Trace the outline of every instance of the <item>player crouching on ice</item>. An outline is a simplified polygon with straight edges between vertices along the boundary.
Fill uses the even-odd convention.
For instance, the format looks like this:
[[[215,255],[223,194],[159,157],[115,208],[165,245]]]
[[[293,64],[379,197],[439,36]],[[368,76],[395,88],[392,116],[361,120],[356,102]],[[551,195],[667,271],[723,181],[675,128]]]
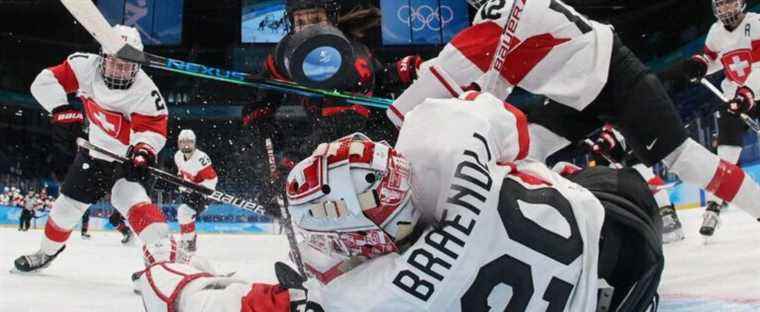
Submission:
[[[209,156],[204,152],[196,148],[196,137],[194,131],[187,129],[183,129],[178,136],[178,150],[174,157],[174,161],[178,170],[178,174],[186,180],[203,186],[212,190],[216,187],[218,180],[217,174],[213,167]],[[195,230],[195,224],[198,216],[207,208],[208,200],[201,194],[197,192],[183,192],[181,194],[181,200],[182,204],[177,208],[177,217],[180,228],[180,247],[184,252],[185,255],[191,255],[196,252],[197,244],[196,245],[197,237]]]
[[[104,52],[100,55],[85,53],[74,53],[60,64],[43,70],[36,78],[31,87],[31,93],[46,110],[52,113],[54,123],[69,118],[82,118],[82,113],[67,102],[67,94],[76,92],[82,101],[86,117],[89,121],[89,142],[126,157],[131,161],[120,164],[105,156],[94,152],[80,151],[71,165],[64,180],[60,195],[54,203],[48,218],[40,248],[37,252],[17,258],[14,263],[17,270],[27,272],[45,268],[65,249],[65,243],[86,209],[110,192],[112,206],[127,218],[128,223],[144,244],[143,248],[146,263],[174,259],[174,243],[170,239],[168,226],[160,208],[151,202],[141,182],[145,181],[148,167],[156,162],[156,156],[166,142],[168,113],[158,89],[153,82],[140,68],[139,64],[122,60]],[[118,25],[113,28],[130,45],[140,50],[143,46],[138,31],[134,28]]]
[[[501,311],[642,311],[653,308],[663,263],[656,204],[646,183],[632,168],[618,171],[604,168],[590,169],[577,173],[567,180],[538,162],[525,159],[530,141],[524,114],[489,94],[466,93],[459,99],[428,99],[408,113],[395,149],[357,134],[321,146],[292,170],[285,185],[293,221],[305,238],[298,246],[309,278],[303,278],[283,264],[274,265],[280,284],[274,285],[216,277],[187,265],[168,262],[154,264],[137,280],[147,311],[477,311],[492,308]]]

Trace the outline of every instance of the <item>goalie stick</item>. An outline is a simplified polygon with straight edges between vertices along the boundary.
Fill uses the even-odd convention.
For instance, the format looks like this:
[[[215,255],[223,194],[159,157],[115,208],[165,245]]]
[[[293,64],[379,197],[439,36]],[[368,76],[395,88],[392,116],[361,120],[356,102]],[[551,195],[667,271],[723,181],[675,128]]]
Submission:
[[[307,87],[288,81],[265,79],[253,74],[217,68],[204,65],[160,56],[138,50],[121,40],[91,0],[60,0],[76,20],[80,22],[85,28],[101,45],[106,53],[113,54],[119,58],[142,64],[149,67],[178,73],[182,74],[268,90],[295,94],[310,97],[328,97],[344,101],[348,103],[383,109],[387,109],[393,101],[389,99],[356,95],[335,90],[326,90]]]
[[[283,193],[283,186],[278,186],[276,178],[278,174],[274,154],[273,146],[271,138],[266,138],[265,143],[268,158],[270,173],[270,182],[273,188],[278,190],[278,196],[282,202],[280,206],[281,215],[280,220],[281,227],[283,227],[290,246],[292,259],[296,266],[301,276],[306,277],[306,276],[302,259],[293,228],[291,216],[287,208],[288,204],[286,194]]]
[[[710,81],[705,78],[700,79],[700,83],[716,95],[719,99],[725,103],[728,103],[729,101]],[[760,134],[760,124],[759,124],[745,113],[741,113],[740,117],[752,130],[759,134]]]
[[[149,173],[157,178],[175,185],[183,187],[191,191],[205,195],[209,199],[227,204],[259,214],[264,216],[273,217],[273,215],[265,210],[263,206],[255,202],[248,200],[229,194],[219,191],[210,189],[204,186],[187,181],[180,177],[151,166],[152,167],[148,167]],[[129,161],[126,157],[119,155],[93,144],[82,138],[77,138],[77,146],[102,154],[121,163]]]

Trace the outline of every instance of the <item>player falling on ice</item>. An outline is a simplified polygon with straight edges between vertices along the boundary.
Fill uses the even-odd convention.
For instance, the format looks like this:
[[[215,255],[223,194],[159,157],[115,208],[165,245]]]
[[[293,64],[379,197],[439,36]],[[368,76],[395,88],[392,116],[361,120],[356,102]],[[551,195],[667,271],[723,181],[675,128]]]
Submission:
[[[46,268],[65,248],[65,243],[86,209],[110,192],[112,206],[127,218],[128,223],[144,244],[143,248],[146,262],[168,260],[174,256],[174,248],[164,216],[159,207],[152,203],[142,183],[147,177],[147,167],[155,163],[157,154],[165,144],[167,128],[168,113],[158,89],[150,78],[141,70],[139,65],[119,59],[103,51],[100,55],[85,53],[74,53],[60,64],[43,70],[36,78],[31,87],[31,93],[44,108],[53,114],[53,120],[75,115],[80,112],[67,102],[67,94],[77,93],[83,104],[86,117],[89,121],[89,141],[118,154],[126,155],[130,161],[120,164],[104,155],[93,152],[80,151],[68,171],[61,189],[61,193],[54,203],[46,225],[40,248],[37,252],[19,257],[14,263],[17,270],[27,272]],[[113,29],[129,44],[141,50],[143,46],[137,29],[116,24]]]
[[[743,145],[743,137],[748,128],[739,115],[746,114],[752,118],[760,117],[760,109],[756,103],[760,96],[760,23],[760,14],[745,12],[746,4],[743,0],[712,0],[713,10],[717,19],[708,32],[703,51],[665,70],[662,75],[664,79],[673,80],[682,84],[689,81],[697,82],[706,76],[723,70],[725,77],[721,85],[724,95],[732,101],[718,112],[718,156],[725,161],[734,164],[738,163]],[[703,223],[699,233],[707,237],[712,236],[720,223],[719,215],[722,208],[728,205],[713,195],[709,193],[707,207],[703,217]]]
[[[660,161],[684,181],[698,186],[746,211],[755,218],[760,217],[760,185],[734,164],[722,160],[688,137],[673,103],[657,78],[615,35],[611,26],[587,19],[559,0],[493,0],[485,3],[479,10],[472,26],[456,35],[436,58],[424,63],[421,77],[397,99],[388,111],[388,115],[397,126],[403,123],[404,115],[425,98],[452,95],[451,87],[441,87],[436,74],[424,68],[436,65],[452,76],[457,85],[479,87],[494,85],[487,90],[504,99],[514,85],[533,93],[543,95],[550,99],[548,104],[527,111],[532,136],[537,144],[531,145],[530,158],[543,160],[572,142],[579,142],[609,121],[624,135],[635,156],[649,167]],[[504,64],[500,73],[489,71],[502,31],[506,31],[505,43],[498,53],[497,63]]]
[[[662,218],[663,230],[662,242],[667,244],[685,239],[681,223],[678,217],[675,207],[671,201],[667,190],[663,189],[665,182],[661,177],[655,174],[653,168],[645,166],[641,161],[636,158],[628,147],[621,133],[608,124],[603,127],[603,129],[596,141],[592,141],[593,145],[587,147],[594,155],[597,163],[614,161],[609,166],[618,165],[623,165],[635,169],[648,184],[651,190],[659,208],[659,213]]]
[[[178,170],[178,174],[186,180],[206,187],[214,191],[218,181],[216,172],[213,167],[209,156],[204,152],[196,148],[196,137],[193,130],[185,129],[179,132],[178,141],[178,150],[174,156],[174,161]],[[188,255],[194,254],[196,250],[197,236],[195,231],[196,221],[199,215],[206,209],[208,202],[206,198],[201,194],[197,192],[182,192],[181,197],[182,204],[178,207],[177,213],[177,217],[180,228],[180,238],[179,247]]]
[[[214,277],[185,264],[161,263],[150,266],[137,282],[147,311],[255,311],[475,311],[492,309],[511,311],[596,311],[598,306],[617,311],[642,311],[653,302],[662,267],[661,247],[658,242],[659,229],[653,225],[657,207],[647,186],[632,170],[591,169],[574,177],[574,184],[535,161],[525,160],[530,140],[524,114],[489,94],[468,93],[457,99],[428,99],[408,114],[395,149],[357,133],[328,144],[321,144],[312,155],[293,167],[285,186],[294,223],[305,235],[299,246],[309,278],[305,281],[294,271],[279,263],[275,268],[280,284],[250,283],[234,279]],[[617,289],[609,297],[597,296],[600,276]],[[579,183],[600,192],[593,194]],[[635,203],[623,209],[622,202]],[[644,226],[624,227],[635,222]],[[627,272],[625,277],[612,272]]]

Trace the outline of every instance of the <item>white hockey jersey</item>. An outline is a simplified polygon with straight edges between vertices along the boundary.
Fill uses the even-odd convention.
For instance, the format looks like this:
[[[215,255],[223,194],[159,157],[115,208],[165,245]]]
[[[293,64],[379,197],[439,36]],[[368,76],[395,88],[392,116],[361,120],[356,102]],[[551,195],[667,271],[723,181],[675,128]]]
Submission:
[[[581,111],[598,96],[607,81],[612,50],[613,36],[612,27],[587,19],[559,0],[492,0],[483,5],[476,15],[473,25],[459,33],[435,58],[424,63],[421,77],[401,95],[388,110],[387,115],[398,127],[402,124],[404,115],[427,98],[441,98],[450,96],[447,89],[438,86],[434,76],[424,69],[434,64],[451,75],[460,86],[467,86],[474,82],[484,88],[487,76],[483,75],[489,68],[503,29],[506,24],[510,38],[500,77],[492,90],[486,90],[505,100],[512,86],[518,86],[532,93],[543,95]]]
[[[194,281],[180,296],[179,311],[395,311],[470,311],[491,309],[495,311],[595,311],[597,302],[599,239],[604,213],[601,203],[587,190],[559,176],[540,163],[524,160],[529,143],[525,115],[489,94],[466,93],[464,97],[475,101],[452,99],[429,99],[409,113],[400,134],[397,148],[413,166],[414,205],[423,212],[428,226],[419,239],[401,253],[387,254],[361,264],[324,285],[312,278],[305,283],[306,297],[296,289],[286,290],[277,285],[256,284],[246,287],[235,286],[215,293],[193,286],[205,280]]]
[[[188,160],[181,151],[177,151],[174,156],[174,161],[180,175],[186,180],[206,187],[210,189],[215,190],[218,180],[217,174],[213,167],[210,157],[204,152],[198,149],[196,149]]]
[[[125,90],[112,90],[107,87],[98,71],[101,56],[87,53],[73,53],[61,64],[43,70],[36,78],[31,86],[31,93],[40,104],[49,112],[60,106],[68,104],[67,94],[74,93],[82,100],[86,117],[89,122],[89,142],[121,155],[125,155],[129,146],[139,143],[149,144],[157,153],[165,146],[168,120],[168,112],[164,100],[155,84],[142,70],[139,71],[132,86]],[[91,151],[90,155],[99,159],[111,160],[107,156]]]
[[[727,30],[720,21],[714,22],[707,35],[702,56],[695,59],[708,63],[708,68],[707,74],[711,74],[723,70],[726,76],[722,84],[722,89],[726,97],[733,98],[739,86],[747,86],[753,90],[756,100],[760,99],[760,14],[748,12],[741,23],[732,31]]]

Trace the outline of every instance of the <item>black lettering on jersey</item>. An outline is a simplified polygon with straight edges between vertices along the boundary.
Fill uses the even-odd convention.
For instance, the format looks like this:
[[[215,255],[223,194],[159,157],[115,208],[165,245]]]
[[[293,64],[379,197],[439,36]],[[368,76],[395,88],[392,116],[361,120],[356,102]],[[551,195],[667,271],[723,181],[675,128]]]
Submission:
[[[291,305],[291,311],[304,312],[325,312],[325,310],[317,303],[310,301],[305,301],[301,300],[301,301],[292,302]]]
[[[153,90],[151,93],[151,95],[155,100],[155,104],[157,112],[158,111],[165,109],[165,106],[163,102],[163,99],[160,94],[157,90]]]
[[[69,56],[68,60],[72,60],[78,58],[82,58],[86,59],[89,58],[89,55],[81,53],[76,53]]]
[[[585,34],[590,32],[594,29],[585,21],[583,17],[576,15],[567,7],[562,3],[556,0],[551,0],[549,8],[554,11],[564,15],[567,19],[575,24],[578,28],[581,33]]]
[[[403,270],[394,278],[393,283],[402,290],[408,293],[421,300],[426,301],[431,297],[434,291],[434,287],[433,284],[425,280],[419,278],[416,274],[411,271],[407,270]]]
[[[497,20],[502,17],[502,14],[498,12],[506,6],[506,0],[491,0],[482,6],[481,10],[481,19],[485,20],[488,19],[493,20]]]
[[[750,25],[749,23],[745,25],[745,35],[748,37],[752,36],[751,35],[751,23]]]
[[[471,234],[476,224],[474,217],[480,215],[481,209],[477,207],[486,202],[486,196],[493,186],[493,181],[486,162],[491,160],[490,148],[482,135],[474,132],[473,137],[477,145],[482,144],[483,148],[479,149],[480,153],[469,149],[463,151],[463,160],[457,165],[449,191],[454,193],[445,201],[449,204],[461,207],[466,209],[445,210],[442,222],[424,236],[425,246],[407,251],[407,262],[413,270],[403,270],[396,275],[393,282],[398,288],[423,301],[428,301],[435,291],[436,283],[444,280],[447,272],[453,267],[453,262],[460,258],[459,253],[467,243],[466,237]],[[456,214],[448,215],[448,211],[456,211]]]
[[[198,159],[200,160],[199,161],[202,166],[206,166],[206,165],[210,164],[210,159],[207,157],[202,157]]]

